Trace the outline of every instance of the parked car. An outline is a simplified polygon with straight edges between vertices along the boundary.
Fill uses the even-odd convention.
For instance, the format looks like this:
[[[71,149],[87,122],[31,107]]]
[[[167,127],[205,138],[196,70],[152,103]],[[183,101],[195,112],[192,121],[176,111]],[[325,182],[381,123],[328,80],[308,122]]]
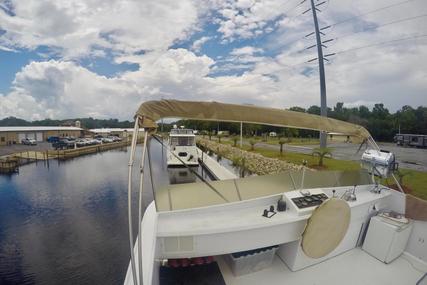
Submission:
[[[52,143],[57,142],[61,139],[57,136],[51,136],[47,138],[47,142]]]
[[[27,138],[23,139],[22,139],[21,143],[25,145],[37,145],[37,144],[36,140]]]
[[[102,138],[102,142],[105,143],[110,143],[114,142],[113,139],[106,137],[107,138]]]
[[[123,139],[117,136],[108,136],[107,138],[111,139],[112,141],[113,139],[113,142],[123,141],[121,140]]]
[[[93,145],[96,143],[92,140],[94,139],[89,138],[85,138],[82,140],[85,140],[87,146]]]
[[[64,138],[65,139],[60,139],[58,142],[52,143],[52,147],[56,150],[61,149],[74,148],[74,141],[69,140]]]
[[[103,138],[95,138],[94,140],[95,144],[102,144],[103,140],[102,142]]]
[[[84,139],[78,139],[74,142],[76,142],[77,147],[81,147],[89,145],[88,144],[88,142]]]

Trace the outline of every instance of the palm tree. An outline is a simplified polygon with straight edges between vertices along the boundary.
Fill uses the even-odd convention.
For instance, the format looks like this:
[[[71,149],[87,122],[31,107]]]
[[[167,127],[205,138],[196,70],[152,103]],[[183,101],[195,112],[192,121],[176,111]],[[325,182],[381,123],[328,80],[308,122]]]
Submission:
[[[251,139],[250,138],[249,143],[251,146],[251,151],[255,150],[254,149],[254,147],[257,142],[255,139]]]
[[[232,139],[234,148],[235,147],[237,146],[237,141],[240,139],[236,136],[233,136]]]
[[[221,138],[224,136],[221,134],[219,134],[217,135],[218,139],[218,143],[221,143]]]
[[[278,143],[280,146],[280,155],[282,155],[283,151],[283,146],[286,142],[287,141],[283,138],[280,138],[278,142]]]
[[[332,149],[328,148],[315,148],[312,153],[313,157],[315,155],[319,156],[318,166],[323,166],[323,161],[324,157],[328,156],[332,157]]]
[[[232,164],[234,167],[238,168],[240,176],[241,177],[245,177],[245,157],[238,155],[236,155],[231,158]]]

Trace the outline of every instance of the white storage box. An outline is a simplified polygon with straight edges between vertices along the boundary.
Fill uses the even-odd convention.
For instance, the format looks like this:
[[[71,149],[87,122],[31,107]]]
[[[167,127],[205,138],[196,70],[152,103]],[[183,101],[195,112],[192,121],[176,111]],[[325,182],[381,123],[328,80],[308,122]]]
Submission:
[[[406,223],[399,223],[389,219],[377,216],[371,218],[367,234],[362,249],[376,258],[385,263],[389,263],[401,255],[405,249],[412,229],[412,222]]]
[[[262,248],[241,252],[234,253],[226,255],[225,258],[232,271],[235,276],[239,276],[252,273],[266,268],[272,264],[276,250],[278,249],[278,246],[272,246],[270,247]]]

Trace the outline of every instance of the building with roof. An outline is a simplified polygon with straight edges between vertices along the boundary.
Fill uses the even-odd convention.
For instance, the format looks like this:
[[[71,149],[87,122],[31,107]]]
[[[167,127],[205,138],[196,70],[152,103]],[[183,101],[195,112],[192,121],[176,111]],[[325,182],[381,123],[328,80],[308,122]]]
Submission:
[[[0,145],[20,144],[23,139],[27,138],[34,139],[39,142],[46,141],[49,137],[53,136],[62,137],[81,137],[83,129],[78,127],[54,126],[9,126],[5,127],[0,127]]]
[[[117,136],[122,138],[126,138],[131,136],[133,133],[134,129],[132,128],[99,128],[97,129],[90,129],[89,132],[90,132],[94,135],[111,136]],[[142,137],[143,135],[143,129],[140,129],[139,132],[138,137]]]

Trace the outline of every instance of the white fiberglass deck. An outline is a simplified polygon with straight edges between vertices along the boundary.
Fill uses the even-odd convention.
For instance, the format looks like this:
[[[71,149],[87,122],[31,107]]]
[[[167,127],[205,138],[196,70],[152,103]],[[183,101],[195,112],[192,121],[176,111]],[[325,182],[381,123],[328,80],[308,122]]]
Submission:
[[[347,252],[318,264],[312,266],[296,272],[292,272],[276,254],[272,266],[268,268],[254,273],[236,277],[233,275],[228,266],[222,258],[218,259],[221,272],[227,285],[257,285],[264,284],[287,285],[340,285],[344,284],[349,285],[405,285],[414,284],[425,274],[413,267],[407,257],[403,256],[400,257],[389,264],[382,263],[359,248],[356,248]]]

